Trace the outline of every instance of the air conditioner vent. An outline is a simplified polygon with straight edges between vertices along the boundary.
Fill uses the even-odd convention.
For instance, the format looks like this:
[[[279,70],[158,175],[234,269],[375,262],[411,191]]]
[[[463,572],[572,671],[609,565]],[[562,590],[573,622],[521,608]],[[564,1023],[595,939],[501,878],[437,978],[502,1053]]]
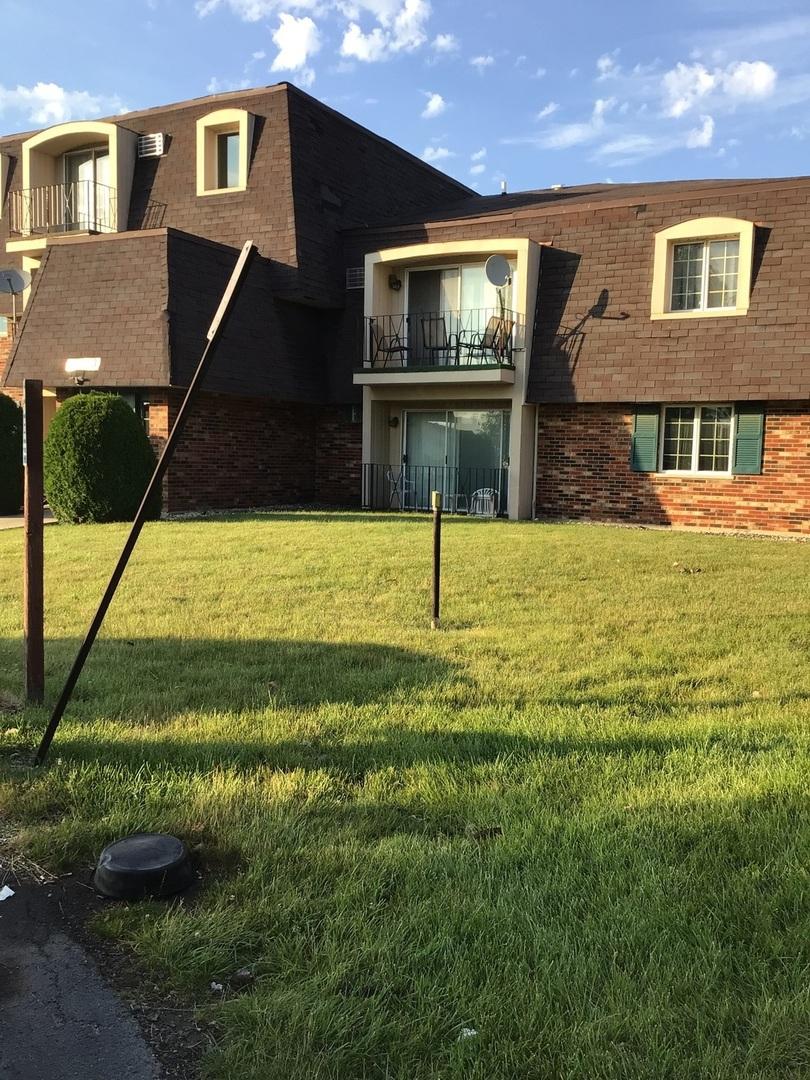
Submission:
[[[347,268],[346,273],[346,289],[364,289],[364,266],[359,267]]]
[[[155,133],[153,134],[141,135],[138,139],[138,158],[161,157],[164,153],[164,133]]]

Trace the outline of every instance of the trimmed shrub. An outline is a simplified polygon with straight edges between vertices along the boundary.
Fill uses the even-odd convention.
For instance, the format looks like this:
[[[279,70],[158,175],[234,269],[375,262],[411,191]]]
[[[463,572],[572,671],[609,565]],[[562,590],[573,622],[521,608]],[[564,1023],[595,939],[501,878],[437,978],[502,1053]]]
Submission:
[[[44,452],[45,490],[49,505],[59,521],[74,523],[104,522],[132,520],[139,505],[155,465],[155,456],[140,420],[123,398],[114,394],[93,392],[70,397],[57,411],[51,422]],[[158,490],[148,516],[156,519],[160,513],[160,494]]]
[[[22,461],[23,417],[22,408],[8,395],[0,393],[0,514],[14,514],[20,510],[23,500],[23,470]]]

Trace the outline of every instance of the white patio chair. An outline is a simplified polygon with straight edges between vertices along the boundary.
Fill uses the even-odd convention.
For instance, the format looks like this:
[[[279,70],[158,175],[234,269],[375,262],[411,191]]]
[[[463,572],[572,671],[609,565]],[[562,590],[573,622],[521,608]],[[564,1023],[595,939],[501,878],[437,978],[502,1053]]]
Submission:
[[[389,468],[386,473],[386,478],[390,486],[389,508],[393,508],[395,499],[397,500],[400,509],[405,508],[407,505],[409,495],[414,493],[416,488],[415,482],[408,480],[404,466],[396,476],[393,469]]]
[[[476,490],[471,496],[468,513],[472,516],[495,517],[496,515],[499,498],[499,492],[495,489],[491,487],[485,487]]]

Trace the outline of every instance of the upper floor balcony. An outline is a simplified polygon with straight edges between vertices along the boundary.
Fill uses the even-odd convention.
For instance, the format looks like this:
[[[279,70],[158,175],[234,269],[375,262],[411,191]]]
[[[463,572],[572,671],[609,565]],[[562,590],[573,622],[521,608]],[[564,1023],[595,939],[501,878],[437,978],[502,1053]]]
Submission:
[[[66,233],[108,233],[126,231],[137,147],[137,134],[119,124],[102,121],[80,121],[56,125],[40,132],[21,143],[21,183],[9,192],[7,249],[36,257],[50,237]]]
[[[419,244],[376,252],[366,256],[364,279],[364,331],[354,376],[355,385],[394,387],[475,384],[503,388],[499,393],[519,392],[525,382],[529,319],[533,314],[540,250],[526,238],[481,239]],[[492,255],[499,255],[502,281],[487,264]]]
[[[513,383],[516,355],[525,348],[525,327],[523,319],[511,309],[499,306],[463,309],[419,310],[393,315],[372,315],[365,318],[365,350],[363,360],[363,371],[431,375],[430,382],[457,381],[460,376],[466,381]],[[358,373],[358,382],[362,382],[362,373]]]
[[[74,232],[103,233],[116,231],[117,217],[117,190],[107,185],[87,179],[23,189],[9,193],[9,237],[37,237]]]

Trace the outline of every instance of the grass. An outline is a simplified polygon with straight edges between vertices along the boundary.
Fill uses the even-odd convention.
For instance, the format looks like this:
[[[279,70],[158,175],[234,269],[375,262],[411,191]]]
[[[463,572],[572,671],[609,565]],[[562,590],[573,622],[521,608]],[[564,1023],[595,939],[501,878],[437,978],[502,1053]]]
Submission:
[[[168,980],[205,998],[209,984],[248,964],[257,974],[255,986],[214,1006],[223,1041],[206,1063],[208,1077],[262,1080],[572,1080],[794,1078],[810,1076],[810,825],[808,821],[810,688],[807,547],[796,544],[594,527],[447,521],[444,542],[443,630],[429,631],[430,528],[425,518],[301,513],[148,525],[44,770],[25,769],[0,755],[0,808],[31,855],[63,868],[91,860],[105,842],[136,829],[162,829],[187,838],[205,869],[205,888],[194,904],[111,906],[104,923]],[[48,700],[53,701],[123,540],[121,526],[47,529]],[[19,694],[21,532],[0,533],[0,690]],[[34,742],[46,713],[29,709],[23,716],[0,713],[0,747]]]

